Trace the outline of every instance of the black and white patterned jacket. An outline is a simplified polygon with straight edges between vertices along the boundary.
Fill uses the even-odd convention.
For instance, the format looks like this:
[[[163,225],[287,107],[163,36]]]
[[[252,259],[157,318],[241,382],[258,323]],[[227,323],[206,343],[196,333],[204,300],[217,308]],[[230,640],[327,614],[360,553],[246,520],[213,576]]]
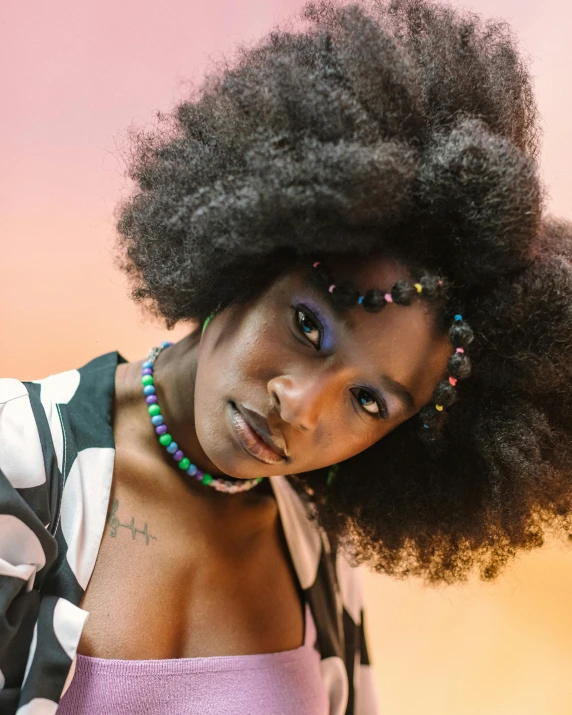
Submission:
[[[0,715],[52,715],[74,676],[77,646],[89,612],[79,607],[93,571],[105,526],[113,472],[115,449],[111,420],[111,409],[117,364],[127,361],[115,350],[92,360],[80,368],[55,374],[41,380],[23,381],[11,378],[0,379]],[[377,715],[373,678],[365,644],[359,575],[340,554],[333,554],[325,533],[307,518],[307,506],[283,476],[271,477],[286,540],[297,575],[315,620],[323,681],[330,697],[330,715]]]

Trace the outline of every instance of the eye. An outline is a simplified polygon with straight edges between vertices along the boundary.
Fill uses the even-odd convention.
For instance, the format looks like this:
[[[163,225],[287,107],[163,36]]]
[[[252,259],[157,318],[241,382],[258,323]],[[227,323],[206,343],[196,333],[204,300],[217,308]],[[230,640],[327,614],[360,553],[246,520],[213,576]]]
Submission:
[[[322,327],[317,318],[306,309],[298,306],[295,311],[297,325],[300,331],[307,340],[317,349],[319,349],[321,345],[322,333]]]
[[[363,388],[358,388],[354,393],[359,404],[365,411],[374,416],[380,418],[388,418],[388,410],[384,403],[373,393]]]

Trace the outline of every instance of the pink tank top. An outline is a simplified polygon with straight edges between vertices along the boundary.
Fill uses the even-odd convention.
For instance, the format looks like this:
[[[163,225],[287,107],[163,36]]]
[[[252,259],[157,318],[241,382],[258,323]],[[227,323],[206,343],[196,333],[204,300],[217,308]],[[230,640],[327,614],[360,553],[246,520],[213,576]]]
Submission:
[[[75,674],[57,709],[58,715],[90,715],[107,712],[118,715],[257,715],[328,715],[329,709],[327,692],[321,677],[320,656],[315,647],[316,630],[309,606],[305,606],[305,643],[297,649],[268,654],[170,659],[136,660],[104,659],[78,655]]]

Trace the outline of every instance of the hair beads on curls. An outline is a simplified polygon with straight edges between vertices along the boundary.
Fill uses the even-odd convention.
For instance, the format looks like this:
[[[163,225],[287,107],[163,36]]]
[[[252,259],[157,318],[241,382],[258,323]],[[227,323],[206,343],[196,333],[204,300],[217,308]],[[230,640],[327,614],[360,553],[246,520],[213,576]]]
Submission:
[[[357,304],[362,306],[367,312],[378,312],[390,303],[402,306],[410,306],[415,299],[440,300],[446,299],[448,284],[444,278],[425,273],[415,282],[399,280],[386,292],[379,289],[369,289],[363,295],[354,284],[348,281],[337,284],[334,277],[319,261],[314,261],[312,275],[315,283],[323,290],[327,291],[334,306],[342,310],[347,309]],[[461,314],[456,313],[449,331],[449,338],[455,350],[447,362],[448,377],[438,383],[433,393],[431,404],[422,408],[419,414],[422,424],[421,438],[426,442],[434,442],[443,426],[446,408],[450,407],[458,398],[456,387],[458,380],[469,377],[471,370],[470,361],[465,351],[474,338],[473,331],[463,319]]]

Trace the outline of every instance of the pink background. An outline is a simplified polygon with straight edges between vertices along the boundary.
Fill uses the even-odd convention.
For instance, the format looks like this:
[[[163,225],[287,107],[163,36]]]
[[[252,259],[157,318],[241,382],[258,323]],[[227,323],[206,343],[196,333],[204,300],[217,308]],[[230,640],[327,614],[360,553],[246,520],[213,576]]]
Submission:
[[[184,95],[189,82],[199,80],[210,61],[232,51],[237,42],[255,40],[304,4],[301,0],[219,0],[197,2],[134,0],[88,2],[63,0],[53,4],[32,0],[25,3],[3,3],[0,18],[3,33],[0,60],[3,111],[1,115],[0,231],[1,243],[0,324],[2,331],[0,375],[30,380],[80,365],[99,354],[118,348],[129,360],[137,360],[161,339],[178,339],[186,331],[180,327],[171,333],[143,318],[128,298],[124,277],[112,269],[109,253],[114,236],[112,208],[129,189],[117,149],[124,145],[127,125],[148,125],[157,109],[167,110]],[[538,552],[523,556],[491,586],[476,582],[452,588],[427,589],[412,581],[406,582],[365,574],[370,640],[384,713],[395,715],[431,714],[568,715],[572,710],[572,551],[556,541]],[[569,117],[572,109],[572,45],[569,40],[572,11],[567,1],[477,0],[464,7],[510,21],[532,59],[537,95],[544,122],[543,172],[550,192],[549,210],[572,219],[568,196],[571,190]]]

